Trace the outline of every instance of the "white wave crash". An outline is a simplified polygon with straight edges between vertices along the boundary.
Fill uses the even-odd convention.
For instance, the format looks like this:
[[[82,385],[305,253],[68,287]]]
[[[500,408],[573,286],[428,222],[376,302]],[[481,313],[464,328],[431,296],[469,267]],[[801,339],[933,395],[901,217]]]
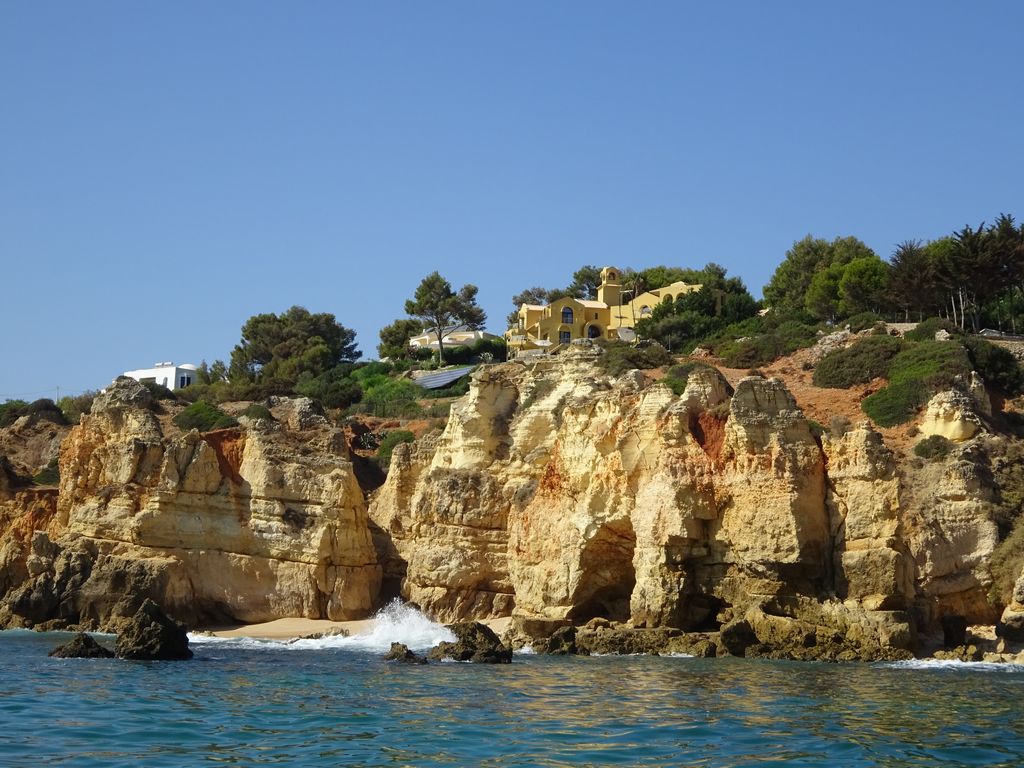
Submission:
[[[415,608],[395,599],[377,612],[367,630],[356,634],[348,635],[329,635],[313,638],[300,638],[282,641],[250,638],[220,638],[203,635],[188,635],[191,643],[241,647],[253,649],[292,649],[296,650],[345,649],[368,652],[387,652],[393,642],[402,643],[412,650],[423,650],[431,648],[444,641],[451,642],[457,640],[449,628],[431,620]]]

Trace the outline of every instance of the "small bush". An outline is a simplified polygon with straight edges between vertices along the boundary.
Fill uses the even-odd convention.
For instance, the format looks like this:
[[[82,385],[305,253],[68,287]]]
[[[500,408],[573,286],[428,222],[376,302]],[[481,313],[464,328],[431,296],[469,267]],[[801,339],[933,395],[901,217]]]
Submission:
[[[379,443],[376,454],[381,466],[385,468],[389,466],[394,448],[399,444],[414,442],[415,436],[411,431],[405,430],[392,430],[385,435]]]
[[[874,328],[877,324],[884,321],[880,316],[872,312],[864,312],[851,316],[846,320],[845,325],[848,325],[851,332],[856,333],[870,328]]]
[[[610,375],[615,376],[620,376],[630,370],[637,369],[650,369],[668,365],[673,362],[673,358],[664,347],[657,343],[636,346],[621,342],[614,341],[599,343],[605,352],[597,360],[600,368]]]
[[[1018,361],[1010,351],[1000,346],[993,344],[982,338],[973,337],[964,340],[971,363],[987,385],[997,388],[1008,395],[1014,396],[1024,391],[1024,374]]]
[[[69,424],[76,424],[80,423],[82,415],[89,414],[94,400],[99,393],[95,391],[87,391],[79,395],[62,397],[57,404]]]
[[[819,387],[845,389],[855,385],[867,383],[876,378],[888,376],[891,360],[903,349],[903,342],[897,338],[886,336],[869,336],[859,340],[849,347],[833,351],[821,359],[815,368],[813,379],[814,384]]]
[[[676,396],[683,394],[687,385],[689,375],[696,370],[705,369],[715,370],[709,364],[697,361],[692,361],[678,365],[671,366],[662,382],[668,386]]]
[[[243,413],[244,416],[250,419],[261,419],[274,421],[274,418],[269,408],[262,404],[254,403],[248,406]]]
[[[199,401],[189,405],[172,419],[173,423],[181,429],[186,430],[196,429],[203,432],[237,426],[238,422],[232,417],[225,413],[215,406],[204,401]]]
[[[448,403],[432,403],[424,412],[424,416],[430,418],[447,420],[449,418],[452,405],[449,401]]]
[[[153,381],[142,381],[141,383],[153,396],[155,400],[176,401],[178,398],[173,391],[168,388]]]
[[[22,409],[26,408],[29,404],[27,401],[15,399],[16,400],[8,400],[0,405],[0,427],[6,427],[12,425],[22,414]]]
[[[825,433],[825,430],[820,423],[810,418],[807,423],[811,433],[814,437],[819,438]]]
[[[970,372],[971,366],[964,348],[957,344],[932,341],[924,341],[909,346],[894,357],[891,363],[888,377],[891,383],[897,383],[921,380],[935,392],[953,386],[958,378],[963,380]]]
[[[922,320],[916,327],[905,334],[905,339],[913,341],[934,341],[935,334],[940,330],[944,330],[952,336],[959,336],[963,334],[962,330],[950,321],[940,318],[935,317]]]
[[[930,396],[928,388],[922,380],[911,380],[896,384],[892,384],[862,400],[862,409],[878,426],[889,427],[904,423],[914,417],[918,409],[926,403]]]
[[[40,486],[55,486],[59,484],[60,477],[57,458],[52,458],[44,469],[37,473],[32,479],[33,483]]]
[[[915,445],[913,450],[916,456],[928,460],[946,457],[950,452],[952,444],[948,439],[940,435],[933,435],[922,440]]]
[[[23,416],[34,415],[37,419],[49,421],[56,424],[65,425],[69,422],[53,400],[44,398],[28,403],[22,400],[9,400],[0,406],[0,427],[9,426]]]

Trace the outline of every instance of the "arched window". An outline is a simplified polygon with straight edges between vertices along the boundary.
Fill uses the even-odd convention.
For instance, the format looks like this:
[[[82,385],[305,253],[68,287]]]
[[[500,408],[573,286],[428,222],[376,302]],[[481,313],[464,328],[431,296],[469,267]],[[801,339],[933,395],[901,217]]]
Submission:
[[[566,307],[562,309],[561,323],[570,325],[573,324],[573,311],[571,307]]]
[[[593,339],[600,338],[602,333],[601,328],[596,325],[590,325],[587,330],[587,335],[589,339]]]

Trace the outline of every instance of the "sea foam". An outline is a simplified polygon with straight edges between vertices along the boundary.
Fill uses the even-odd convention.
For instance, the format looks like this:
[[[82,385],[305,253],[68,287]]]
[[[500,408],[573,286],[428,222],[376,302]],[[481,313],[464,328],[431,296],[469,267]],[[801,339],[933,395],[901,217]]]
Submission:
[[[1024,665],[1015,663],[999,662],[968,661],[933,659],[914,659],[910,660],[880,663],[876,666],[895,669],[932,670],[949,670],[1017,673],[1024,672]]]
[[[342,649],[369,652],[387,652],[393,642],[403,643],[412,650],[428,649],[444,641],[452,642],[456,639],[453,633],[445,626],[432,621],[418,610],[396,599],[381,609],[374,617],[372,626],[365,632],[348,636],[336,635],[313,638],[301,638],[283,641],[248,638],[221,638],[204,635],[189,635],[190,643],[242,647],[253,649],[293,649],[297,650]]]

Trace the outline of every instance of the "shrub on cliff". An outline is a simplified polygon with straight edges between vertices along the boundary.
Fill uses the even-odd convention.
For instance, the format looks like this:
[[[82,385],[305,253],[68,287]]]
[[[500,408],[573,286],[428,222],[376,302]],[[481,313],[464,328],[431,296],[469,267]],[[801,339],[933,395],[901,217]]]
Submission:
[[[392,454],[395,447],[400,444],[414,442],[415,436],[411,431],[405,430],[393,430],[388,432],[380,442],[376,452],[376,456],[382,467],[387,468],[390,464]]]
[[[867,336],[849,347],[833,351],[820,360],[815,368],[813,379],[814,384],[820,387],[845,389],[857,384],[867,383],[875,378],[888,376],[891,361],[903,348],[903,342],[897,338],[886,336]]]
[[[66,396],[57,401],[57,406],[59,407],[69,424],[79,424],[82,415],[90,413],[93,401],[99,393],[95,391],[87,391],[78,395],[70,396]]]
[[[32,479],[34,484],[40,486],[58,486],[60,478],[58,463],[58,459],[52,458],[45,468],[38,472]]]
[[[622,342],[613,341],[599,343],[604,352],[597,360],[598,366],[606,373],[613,376],[619,376],[632,369],[650,369],[672,364],[673,358],[664,347],[657,343],[653,343],[636,346]]]
[[[964,340],[971,363],[987,385],[997,388],[1011,396],[1019,394],[1024,390],[1024,374],[1018,361],[1010,351],[981,338],[974,337]]]
[[[922,321],[916,325],[913,329],[905,333],[905,339],[913,341],[933,341],[937,332],[943,330],[953,336],[959,336],[963,334],[963,331],[953,323],[941,318],[933,317]]]
[[[0,427],[7,427],[14,423],[22,414],[22,409],[28,406],[28,402],[23,400],[16,399],[14,400],[8,400],[0,405]]]
[[[275,420],[270,410],[264,405],[257,403],[253,403],[247,407],[243,413],[244,416],[250,419],[262,419],[271,421]]]
[[[933,435],[917,443],[914,447],[914,452],[918,457],[929,460],[942,458],[948,455],[952,447],[952,443],[946,438],[940,435]]]
[[[37,420],[49,421],[55,424],[64,425],[68,423],[63,413],[52,400],[43,398],[29,403],[22,400],[9,400],[0,405],[0,427],[10,426],[19,418],[30,415],[35,416]]]
[[[817,327],[806,323],[801,318],[779,319],[754,318],[749,321],[728,328],[722,333],[732,336],[731,340],[721,338],[711,344],[726,366],[736,368],[748,368],[767,365],[781,357],[813,344],[817,337]]]
[[[189,405],[172,419],[173,423],[181,429],[186,430],[196,429],[203,432],[236,426],[238,422],[232,417],[225,413],[215,406],[204,401],[199,401]]]
[[[851,332],[855,333],[875,327],[879,323],[884,321],[879,315],[873,312],[868,311],[856,314],[846,319],[845,325],[848,326]]]
[[[890,363],[888,376],[890,385],[866,398],[862,403],[862,409],[880,426],[889,427],[904,423],[914,417],[918,409],[927,403],[931,396],[939,391],[957,386],[969,375],[972,367],[963,346],[948,342],[922,341],[908,347],[895,356]]]
[[[676,396],[683,394],[687,386],[689,375],[696,370],[716,370],[714,367],[706,363],[698,361],[690,361],[679,365],[671,366],[662,382],[668,386]]]

